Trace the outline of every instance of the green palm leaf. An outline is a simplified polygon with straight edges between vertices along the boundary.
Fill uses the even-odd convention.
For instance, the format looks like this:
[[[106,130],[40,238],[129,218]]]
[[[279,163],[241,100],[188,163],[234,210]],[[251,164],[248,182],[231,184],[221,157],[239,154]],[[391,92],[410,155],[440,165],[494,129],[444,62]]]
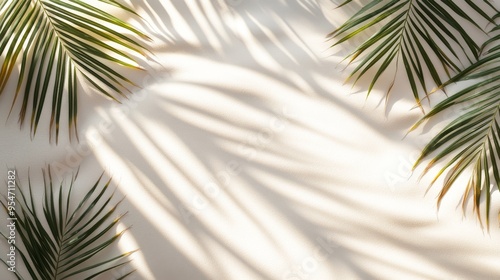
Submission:
[[[377,68],[368,89],[369,94],[382,74],[392,66],[398,71],[398,66],[402,63],[414,97],[420,106],[420,92],[429,92],[425,75],[429,74],[436,85],[442,84],[442,73],[446,73],[448,79],[450,72],[458,72],[461,68],[460,56],[465,57],[471,63],[477,60],[480,54],[481,48],[463,27],[463,21],[470,23],[479,33],[484,31],[458,4],[469,7],[488,22],[494,22],[489,15],[497,10],[486,0],[482,1],[438,1],[416,0],[371,0],[343,24],[327,36],[336,40],[332,47],[353,39],[364,33],[369,32],[370,37],[348,54],[349,64],[356,60],[360,62],[349,75],[348,80],[356,76],[354,84],[371,69]],[[480,8],[476,2],[484,2],[487,8]],[[353,0],[343,1],[339,7],[349,4]],[[394,78],[386,94],[388,96],[394,82]]]
[[[106,61],[129,68],[140,69],[134,57],[146,55],[138,39],[149,39],[148,37],[124,21],[96,7],[87,1],[75,0],[1,0],[0,5],[0,55],[5,56],[4,62],[0,62],[0,94],[3,92],[11,75],[20,62],[19,77],[16,92],[12,105],[19,99],[21,103],[19,118],[21,125],[29,118],[32,135],[35,136],[46,103],[51,102],[51,111],[50,126],[51,136],[55,133],[56,143],[58,139],[62,111],[65,106],[68,112],[69,133],[75,132],[77,138],[77,113],[78,81],[83,79],[97,89],[97,91],[112,99],[116,99],[126,91],[127,85],[134,85],[131,81],[107,64]],[[99,0],[130,12],[130,9],[116,1]]]
[[[488,49],[483,57],[437,88],[433,91],[441,89],[452,83],[468,80],[473,80],[474,84],[466,87],[438,104],[418,122],[414,126],[412,130],[439,113],[454,106],[464,106],[464,111],[432,139],[423,150],[415,166],[421,163],[423,159],[432,155],[433,159],[427,164],[424,174],[438,162],[449,159],[445,165],[439,170],[432,183],[448,170],[443,187],[438,198],[438,204],[463,172],[470,172],[470,178],[464,192],[463,201],[464,208],[467,200],[472,194],[474,204],[474,208],[481,221],[480,207],[481,197],[485,197],[486,222],[489,227],[491,193],[494,187],[500,187],[500,51],[500,27],[496,26],[492,31],[498,33],[485,43],[483,48]]]
[[[47,172],[43,171],[45,192],[42,203],[42,212],[39,211],[37,203],[33,196],[31,182],[29,182],[29,191],[26,195],[18,186],[15,208],[14,212],[6,212],[12,217],[16,218],[16,230],[19,238],[15,244],[16,250],[26,267],[31,279],[55,280],[72,278],[83,279],[91,279],[111,269],[122,266],[128,263],[125,258],[134,252],[128,252],[103,260],[99,254],[116,242],[125,230],[116,234],[111,234],[110,230],[114,228],[124,215],[114,217],[116,209],[120,202],[111,206],[112,195],[105,195],[110,182],[101,183],[102,175],[89,190],[85,196],[76,207],[71,204],[71,195],[77,175],[75,175],[67,186],[61,183],[56,191],[49,168]],[[0,202],[7,211],[7,198]],[[24,279],[18,271],[14,272],[18,279]],[[7,236],[2,233],[3,238],[8,241]],[[20,240],[23,247],[18,244]],[[67,192],[63,191],[67,187]]]

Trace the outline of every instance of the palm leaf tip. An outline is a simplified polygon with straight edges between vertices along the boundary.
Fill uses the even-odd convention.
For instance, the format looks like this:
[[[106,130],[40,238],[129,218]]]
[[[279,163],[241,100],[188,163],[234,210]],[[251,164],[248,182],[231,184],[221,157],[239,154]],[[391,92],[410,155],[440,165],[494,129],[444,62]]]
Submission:
[[[109,64],[134,69],[140,69],[138,60],[146,56],[147,49],[143,44],[149,37],[126,22],[84,1],[73,0],[63,1],[56,0],[38,1],[17,0],[15,1],[2,1],[0,12],[0,54],[6,58],[0,64],[0,94],[4,91],[11,76],[20,61],[19,76],[16,91],[12,104],[20,102],[19,120],[21,124],[30,119],[31,134],[36,134],[38,126],[45,115],[46,106],[50,109],[49,129],[57,141],[61,127],[63,111],[67,110],[69,131],[77,132],[78,83],[83,81],[93,85],[95,90],[106,96],[117,98],[135,84]],[[130,12],[130,8],[116,1],[100,1],[113,5]]]
[[[27,193],[22,190],[22,186],[18,186],[19,195],[16,200],[16,209],[15,213],[18,223],[19,240],[16,245],[28,273],[32,279],[64,279],[70,277],[77,277],[82,280],[89,275],[98,275],[128,263],[128,257],[136,251],[125,252],[118,255],[109,257],[108,249],[115,244],[128,228],[115,234],[111,232],[121,220],[124,213],[115,218],[118,203],[112,204],[112,195],[108,194],[108,189],[109,182],[101,182],[101,177],[91,186],[78,205],[73,205],[74,200],[71,195],[75,186],[76,175],[69,182],[56,185],[52,178],[50,168],[42,172],[44,176],[44,194],[41,201],[35,200],[31,187],[31,182]],[[0,202],[6,208],[5,196]]]

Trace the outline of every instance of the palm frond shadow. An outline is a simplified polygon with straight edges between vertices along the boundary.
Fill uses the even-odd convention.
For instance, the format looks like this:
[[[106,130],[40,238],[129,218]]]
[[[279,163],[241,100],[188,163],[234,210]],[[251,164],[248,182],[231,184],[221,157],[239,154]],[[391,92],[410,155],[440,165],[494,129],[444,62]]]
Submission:
[[[209,222],[215,214],[221,221],[228,222],[234,219],[235,211],[255,226],[262,239],[283,257],[288,256],[289,245],[280,241],[283,237],[276,234],[266,216],[270,213],[279,213],[270,220],[283,219],[314,247],[319,240],[328,240],[331,252],[325,265],[332,272],[341,264],[347,266],[359,277],[377,278],[376,274],[364,268],[360,262],[360,256],[376,258],[365,251],[360,251],[343,239],[361,232],[378,234],[387,246],[391,246],[393,238],[398,240],[398,246],[405,248],[419,248],[414,254],[449,267],[455,267],[467,276],[482,274],[470,267],[461,267],[459,258],[452,260],[442,254],[432,254],[438,250],[430,243],[424,248],[410,236],[402,238],[399,232],[394,232],[394,225],[401,225],[401,231],[405,230],[407,221],[391,212],[375,214],[378,210],[369,208],[341,190],[347,187],[370,195],[376,195],[377,190],[370,189],[363,180],[349,180],[337,175],[345,172],[343,166],[322,154],[315,154],[291,144],[286,136],[278,134],[273,137],[271,143],[261,148],[256,147],[258,155],[249,159],[249,155],[233,149],[247,140],[234,131],[246,130],[246,134],[258,133],[261,125],[242,127],[236,122],[222,118],[217,113],[197,104],[188,104],[174,97],[184,90],[172,91],[170,97],[161,98],[150,96],[137,109],[138,114],[124,122],[95,152],[100,155],[99,162],[104,165],[107,159],[126,154],[128,159],[122,162],[123,167],[115,172],[125,174],[123,181],[143,182],[142,188],[149,194],[148,200],[141,196],[141,203],[161,205],[169,216],[168,220],[156,220],[163,216],[151,212],[150,206],[142,210],[140,202],[127,205],[135,219],[169,224],[169,231],[150,224],[140,225],[142,230],[133,232],[152,271],[160,271],[204,279],[211,279],[228,274],[220,254],[229,256],[261,279],[275,279],[270,274],[254,264],[255,260],[241,253],[240,246],[225,238]],[[187,257],[187,253],[174,233],[178,231],[187,235],[204,261],[210,260],[211,273],[202,270],[199,263]],[[355,221],[349,217],[353,212],[388,217],[391,232],[383,225],[376,226],[366,220]],[[324,200],[325,205],[334,205],[333,209],[297,197],[294,190],[308,193]],[[229,163],[237,163],[241,169],[229,178],[219,175],[226,171]],[[191,112],[213,122],[195,121],[186,114],[178,114],[182,111]],[[222,134],[213,124],[222,121],[227,134]],[[219,186],[220,195],[214,196],[215,189],[206,189],[212,182]],[[431,275],[406,267],[402,268],[426,278]],[[165,258],[180,260],[170,265],[156,261]],[[122,191],[130,197],[137,193],[125,185]],[[412,227],[423,229],[434,223],[430,220]],[[251,200],[261,202],[258,206],[247,203],[250,195],[259,198]],[[198,208],[193,199],[204,201],[209,206]],[[440,250],[453,248],[454,241],[441,245]],[[290,119],[288,126],[294,129],[304,129]],[[474,247],[464,247],[461,255],[469,254]],[[241,92],[226,91],[225,95],[231,98]],[[152,251],[145,249],[162,246],[162,250]],[[395,265],[390,260],[386,260],[386,266]],[[314,167],[319,164],[325,164],[325,169]],[[252,109],[262,110],[262,104],[258,105]],[[260,213],[256,208],[270,209]],[[287,259],[291,267],[295,260]],[[161,131],[169,131],[166,137]]]
[[[138,269],[136,277],[160,279],[166,276],[194,279],[227,279],[234,275],[233,267],[241,268],[257,279],[275,279],[286,275],[291,277],[302,260],[296,260],[295,246],[309,254],[326,242],[326,258],[321,267],[329,276],[346,267],[354,278],[382,278],[363,264],[366,259],[379,260],[385,265],[426,278],[434,277],[430,272],[422,272],[415,266],[391,263],[390,257],[380,256],[379,252],[361,251],[356,239],[372,232],[380,236],[387,248],[417,248],[420,242],[407,234],[408,222],[391,209],[378,211],[357,200],[348,190],[382,200],[381,189],[365,178],[354,174],[347,180],[348,168],[366,161],[366,154],[377,149],[370,143],[358,146],[344,136],[348,128],[336,126],[343,121],[342,114],[349,114],[374,133],[369,136],[387,140],[402,139],[401,130],[396,128],[392,134],[384,135],[379,131],[383,123],[362,113],[361,109],[336,96],[324,81],[333,77],[329,74],[334,65],[316,56],[316,51],[301,39],[295,26],[275,11],[287,8],[291,10],[288,16],[301,16],[305,24],[324,25],[326,35],[329,24],[325,18],[319,19],[314,1],[261,1],[253,5],[242,4],[231,8],[231,20],[237,19],[240,29],[234,31],[232,21],[226,21],[228,14],[216,9],[221,2],[183,1],[134,1],[136,9],[144,9],[151,18],[173,18],[163,24],[156,22],[157,37],[170,41],[165,46],[157,45],[154,50],[175,69],[169,77],[160,72],[152,84],[144,85],[147,95],[133,106],[126,101],[122,106],[129,108],[125,115],[115,114],[112,110],[90,111],[86,130],[99,130],[99,121],[107,118],[115,127],[105,131],[92,147],[95,161],[87,164],[102,167],[117,179],[121,192],[127,196],[125,205],[134,221],[134,228],[130,233],[140,248],[145,260]],[[464,265],[457,259],[450,260],[445,254],[434,254],[430,241],[425,250],[404,251],[425,264],[429,258],[438,265],[454,265],[463,276],[484,275],[483,266]],[[294,105],[282,111],[287,101],[321,103],[325,112],[317,113],[336,127],[316,126],[300,117],[304,112]],[[276,99],[251,90],[252,86],[262,83]],[[415,230],[424,230],[436,222],[431,219],[412,225]],[[324,144],[329,149],[321,151],[303,145],[308,142]],[[174,25],[176,14],[185,16],[185,26]],[[353,156],[346,158],[333,152],[354,149]],[[458,250],[464,255],[474,252],[472,246],[466,244]],[[276,126],[274,130],[269,122],[277,118],[284,121],[285,126]],[[452,242],[443,242],[441,250],[457,250]],[[262,246],[270,255],[254,253],[255,248],[250,246]],[[218,70],[236,74],[229,77],[217,77]],[[495,252],[486,249],[485,254],[495,256]],[[266,262],[279,264],[271,269]],[[259,57],[258,52],[264,53],[266,61]],[[285,228],[281,232],[274,229],[281,225]],[[280,26],[271,31],[267,26]],[[233,163],[241,168],[234,171]],[[203,13],[203,9],[217,11]],[[188,37],[182,28],[190,31]]]
[[[148,11],[149,18],[153,19],[165,17],[169,19],[167,10],[174,15],[182,15],[185,22],[189,22],[190,26],[175,25],[168,19],[162,29],[164,33],[175,34],[171,42],[157,47],[156,52],[160,53],[163,50],[173,53],[183,54],[187,51],[201,52],[205,56],[211,57],[229,65],[235,64],[229,57],[239,56],[238,67],[242,64],[250,66],[264,75],[272,77],[311,95],[320,95],[334,102],[339,101],[333,95],[325,92],[308,70],[298,63],[297,57],[308,57],[316,66],[317,71],[327,70],[328,66],[323,62],[325,57],[318,57],[313,49],[297,32],[295,26],[290,26],[289,21],[272,12],[280,7],[268,7],[269,3],[252,4],[252,10],[247,10],[243,0],[234,5],[214,3],[210,8],[200,2],[188,4],[171,1],[163,2],[152,1],[145,3],[139,2],[134,4],[136,8]],[[292,1],[285,4],[271,3],[271,5],[285,5],[294,15],[306,8],[312,13],[305,17],[302,13],[298,16],[303,17],[305,22],[325,13],[318,3],[296,1]],[[265,26],[274,24],[282,25],[284,33],[293,35],[287,40],[283,40],[286,45],[270,35]],[[402,99],[411,99],[405,94],[394,92],[392,99],[388,100],[391,104]],[[252,42],[253,38],[263,38],[273,43],[256,47]],[[257,50],[266,52],[266,59],[259,58],[256,54]],[[324,19],[325,32],[328,32],[328,22]],[[217,17],[206,15],[211,11],[216,12]],[[388,81],[393,77],[383,77],[380,82]],[[202,24],[212,21],[215,17],[217,24]],[[327,56],[328,45],[324,44],[325,56]],[[170,65],[175,68],[175,61],[170,61]],[[266,22],[259,22],[261,18],[266,18]],[[214,39],[207,38],[207,34],[211,34]],[[258,13],[262,15],[258,17],[253,16]],[[193,36],[197,39],[185,39]],[[190,30],[190,32],[180,32],[183,30]],[[360,80],[360,84],[366,80]],[[367,121],[372,120],[368,116]],[[200,48],[201,43],[204,47]]]
[[[142,149],[134,148],[132,153],[130,148],[138,145],[130,141],[122,141],[130,138],[130,134],[116,134],[123,140],[119,142],[108,141],[105,145],[113,148],[115,154],[120,154],[125,149],[129,149],[128,156],[134,160],[123,162],[139,181],[144,178],[151,182],[144,188],[150,189],[151,200],[161,205],[171,205],[169,213],[177,220],[183,232],[191,235],[204,259],[210,260],[210,266],[215,268],[216,273],[199,279],[211,279],[216,275],[225,275],[224,262],[220,261],[210,248],[215,246],[229,255],[261,279],[272,279],[273,277],[254,265],[254,261],[248,259],[235,250],[238,246],[233,243],[222,238],[206,223],[203,211],[196,209],[190,200],[190,196],[174,194],[181,192],[187,186],[192,186],[194,192],[200,193],[200,199],[208,201],[209,207],[224,219],[231,219],[225,203],[219,203],[219,198],[213,200],[206,192],[207,183],[215,183],[223,188],[220,200],[225,200],[226,195],[232,204],[242,205],[244,199],[236,190],[234,195],[230,191],[233,184],[224,181],[211,178],[210,174],[217,174],[226,167],[219,168],[220,164],[233,161],[245,166],[243,170],[230,181],[241,180],[252,186],[257,186],[251,191],[262,192],[258,188],[261,184],[264,191],[268,188],[260,182],[253,182],[255,175],[245,169],[253,169],[253,164],[247,164],[248,159],[225,149],[220,142],[232,142],[235,146],[241,142],[229,135],[225,137],[199,127],[189,121],[185,121],[161,108],[155,110],[153,104],[148,105],[149,118],[155,116],[161,116],[163,125],[157,125],[155,129],[176,131],[176,136],[188,147],[191,154],[196,156],[195,161],[188,164],[199,167],[197,173],[203,176],[192,173],[191,169],[186,167],[186,163],[170,151],[166,150],[163,143],[166,139],[152,136],[151,128],[145,125],[143,121],[131,121],[124,130],[136,127],[135,135],[144,134],[150,141],[142,141]],[[287,219],[304,231],[307,237],[313,241],[323,235],[317,228],[319,224],[313,224],[305,217],[290,206],[281,209],[277,206],[276,210],[287,215]],[[237,211],[255,224],[261,233],[270,244],[279,243],[280,237],[276,236],[263,225],[262,217],[253,213],[251,209],[241,205]],[[165,267],[164,263],[159,264],[154,261],[159,256],[143,250],[150,265],[154,271],[176,271],[176,267],[172,266]],[[163,171],[157,171],[150,167],[160,162],[151,162],[151,155],[143,154],[145,149],[154,149],[170,166],[162,163]],[[186,180],[184,187],[179,188],[174,184],[166,180],[164,174],[178,173]],[[154,228],[140,233],[135,232],[136,239],[142,241],[143,247],[149,247],[145,233],[150,238],[151,232],[162,231]],[[283,195],[270,196],[264,193],[259,195],[266,199],[267,204],[279,203],[284,207],[287,202],[279,202],[275,198]],[[291,182],[301,182],[307,187],[315,189],[314,185],[309,184],[299,174],[287,180]],[[182,257],[186,252],[178,251],[163,251],[166,257],[173,258]],[[172,238],[168,238],[168,231],[166,236],[160,236],[161,244],[171,242],[179,242]],[[187,270],[184,265],[183,276],[189,271],[199,276],[196,266],[200,264],[192,263],[196,268]],[[286,160],[286,156],[280,155],[276,151],[262,152]],[[267,165],[262,166],[254,164],[267,172],[274,173],[272,167]],[[178,106],[170,100],[164,100],[165,104],[174,107]],[[277,246],[276,250],[282,251],[287,249],[281,246]],[[137,214],[148,215],[138,208]],[[332,196],[325,190],[321,190],[325,195]],[[286,172],[282,170],[279,176],[283,176]],[[200,145],[199,139],[203,139],[203,145]],[[146,127],[146,132],[140,129]],[[218,155],[214,159],[214,152]],[[200,177],[206,178],[201,181]],[[160,269],[159,265],[165,268]],[[176,230],[173,226],[172,231]]]

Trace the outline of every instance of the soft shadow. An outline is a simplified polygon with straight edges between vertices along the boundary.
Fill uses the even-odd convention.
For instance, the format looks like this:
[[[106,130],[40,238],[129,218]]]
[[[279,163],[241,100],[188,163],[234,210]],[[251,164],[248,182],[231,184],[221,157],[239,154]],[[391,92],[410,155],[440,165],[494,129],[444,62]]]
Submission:
[[[103,104],[86,113],[92,118],[81,128],[98,164],[116,179],[121,192],[127,196],[126,206],[135,225],[130,234],[141,249],[147,268],[155,279],[233,279],[239,272],[252,279],[296,279],[342,275],[366,279],[380,278],[385,275],[367,265],[374,263],[423,278],[433,278],[435,272],[471,275],[478,270],[472,265],[462,265],[460,258],[449,258],[432,249],[433,241],[422,245],[411,230],[424,231],[436,223],[431,219],[410,227],[397,210],[389,209],[391,191],[379,179],[390,143],[397,143],[405,133],[399,124],[391,128],[383,118],[370,116],[351,99],[333,60],[326,60],[328,44],[322,35],[331,31],[332,25],[324,16],[323,1],[137,1],[132,4],[150,21],[143,28],[155,36],[152,46],[160,62],[172,68],[171,73],[157,67],[143,84],[143,88],[121,106]],[[382,256],[374,244],[363,244],[376,239],[422,265],[429,259],[438,267],[432,271],[421,271],[403,262],[392,263],[394,255]],[[324,257],[315,271],[304,271],[299,267],[319,250]],[[471,245],[456,249],[452,243],[445,243],[441,249],[460,251],[461,257],[474,251]],[[136,273],[136,279],[145,279],[145,274]],[[383,210],[374,206],[373,201],[379,201]],[[418,119],[414,113],[405,123]]]

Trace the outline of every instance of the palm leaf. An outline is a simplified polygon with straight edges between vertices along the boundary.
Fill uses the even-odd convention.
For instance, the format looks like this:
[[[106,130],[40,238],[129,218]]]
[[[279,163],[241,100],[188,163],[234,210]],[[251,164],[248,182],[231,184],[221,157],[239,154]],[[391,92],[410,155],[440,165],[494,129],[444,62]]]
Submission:
[[[447,80],[451,72],[458,72],[462,67],[460,57],[464,57],[471,63],[476,61],[480,54],[481,49],[463,26],[463,21],[467,22],[479,32],[484,30],[459,5],[470,8],[487,22],[494,22],[490,15],[497,10],[487,1],[457,1],[397,0],[371,0],[343,24],[327,36],[336,41],[332,46],[341,44],[368,32],[371,36],[348,54],[349,64],[355,61],[360,61],[346,80],[356,77],[354,84],[372,69],[378,68],[372,76],[368,89],[369,94],[382,74],[391,66],[398,72],[398,66],[402,63],[415,100],[420,106],[421,98],[421,92],[428,92],[427,79],[425,75],[429,74],[436,85],[442,84],[442,73],[446,74]],[[394,78],[386,94],[388,96],[396,77],[394,72]],[[353,0],[343,1],[339,7],[349,4]],[[485,8],[480,8],[476,2],[485,2]]]
[[[32,137],[36,134],[46,103],[51,102],[50,131],[57,143],[63,108],[67,107],[70,138],[73,131],[77,138],[78,81],[83,80],[89,83],[102,94],[114,100],[125,94],[128,85],[135,85],[130,80],[108,65],[107,61],[127,68],[140,69],[134,57],[146,55],[140,41],[149,38],[126,22],[96,7],[87,1],[75,0],[42,0],[38,1],[24,0],[13,0],[9,1],[0,1],[0,54],[6,57],[0,64],[0,95],[4,90],[16,66],[20,64],[19,75],[16,91],[12,104],[11,112],[18,98],[21,103],[19,118],[21,125],[29,119]],[[134,11],[117,1],[99,0],[130,12]],[[64,101],[67,105],[63,106]]]
[[[464,88],[441,102],[412,127],[412,130],[436,115],[452,107],[461,106],[465,108],[458,118],[451,122],[429,142],[422,152],[414,166],[418,165],[426,158],[432,156],[432,160],[428,164],[424,172],[425,173],[439,162],[448,159],[445,165],[440,169],[432,182],[433,183],[443,174],[448,171],[438,198],[438,205],[443,198],[462,173],[470,172],[470,177],[465,189],[463,199],[464,208],[468,198],[472,196],[474,204],[474,209],[481,221],[480,203],[481,197],[485,197],[486,222],[489,227],[491,193],[494,187],[500,188],[500,138],[500,33],[500,27],[496,26],[492,32],[498,32],[481,47],[487,50],[483,57],[437,88],[433,92],[443,88],[453,83],[468,80],[474,80],[473,84]]]
[[[111,206],[112,195],[106,195],[110,181],[102,183],[102,175],[91,187],[79,204],[75,207],[71,205],[71,195],[77,175],[73,176],[67,187],[61,183],[58,188],[54,185],[49,166],[48,171],[43,171],[45,193],[42,200],[42,212],[40,212],[33,196],[31,182],[29,182],[29,191],[26,195],[21,188],[17,187],[16,208],[11,216],[16,218],[16,228],[19,239],[25,248],[16,243],[16,250],[25,264],[31,279],[40,279],[49,280],[74,278],[83,279],[90,279],[107,271],[125,265],[130,261],[123,260],[134,252],[128,252],[106,259],[102,259],[99,254],[114,244],[126,230],[113,234],[109,233],[124,216],[113,217],[120,202]],[[7,212],[7,200],[4,196],[4,200],[0,202]],[[24,279],[17,270],[15,274],[19,279]],[[2,233],[3,238],[7,241],[7,236]]]

